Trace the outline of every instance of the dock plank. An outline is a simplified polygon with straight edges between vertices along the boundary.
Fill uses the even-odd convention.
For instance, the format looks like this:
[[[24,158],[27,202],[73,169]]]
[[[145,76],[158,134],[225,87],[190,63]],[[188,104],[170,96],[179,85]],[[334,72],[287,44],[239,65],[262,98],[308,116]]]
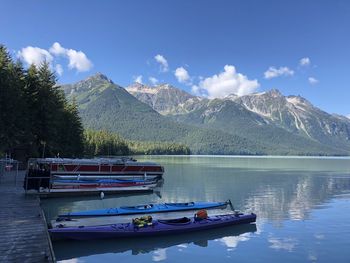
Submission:
[[[26,195],[22,187],[24,172],[19,172],[17,180],[17,185],[15,185],[15,174],[10,172],[3,175],[0,179],[0,231],[1,235],[0,244],[0,262],[54,262],[54,256],[50,249],[50,242],[47,235],[47,229],[40,205],[40,199],[36,196],[30,196]]]

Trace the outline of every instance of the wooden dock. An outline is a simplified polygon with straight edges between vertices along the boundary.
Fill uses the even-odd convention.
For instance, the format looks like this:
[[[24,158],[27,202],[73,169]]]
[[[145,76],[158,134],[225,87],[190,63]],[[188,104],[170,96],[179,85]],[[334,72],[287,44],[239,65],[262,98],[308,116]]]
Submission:
[[[38,197],[25,195],[22,185],[23,184],[24,172],[20,172],[15,179],[15,172],[6,172],[0,179],[0,231],[1,235],[0,246],[0,262],[55,262],[55,259],[50,239],[48,235],[46,221],[42,210],[40,206],[40,201]]]

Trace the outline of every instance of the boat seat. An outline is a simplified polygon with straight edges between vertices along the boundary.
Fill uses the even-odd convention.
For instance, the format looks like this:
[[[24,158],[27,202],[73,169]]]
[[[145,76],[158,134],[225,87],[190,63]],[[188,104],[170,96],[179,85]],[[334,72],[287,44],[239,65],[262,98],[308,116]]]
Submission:
[[[158,222],[163,224],[178,225],[187,224],[191,222],[191,219],[187,217],[183,217],[183,218],[174,219],[164,220],[158,220]]]

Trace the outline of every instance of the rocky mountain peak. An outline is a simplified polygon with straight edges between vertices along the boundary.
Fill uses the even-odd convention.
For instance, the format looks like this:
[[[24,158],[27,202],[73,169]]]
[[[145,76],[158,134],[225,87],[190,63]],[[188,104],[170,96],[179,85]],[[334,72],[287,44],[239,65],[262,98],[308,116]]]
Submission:
[[[312,106],[312,105],[308,100],[304,98],[299,95],[297,96],[289,95],[291,96],[287,96],[286,98],[288,102],[293,104],[296,105]]]
[[[200,99],[192,95],[181,89],[176,88],[171,85],[166,83],[157,85],[153,87],[144,85],[138,83],[134,83],[126,88],[127,91],[141,101],[147,104],[160,113],[166,115],[172,113],[178,113],[184,111],[183,107],[186,107],[187,103],[192,103],[195,99],[195,101],[199,101]]]
[[[126,88],[132,88],[140,90],[143,90],[141,89],[147,86],[143,84],[138,82],[135,82],[133,83]]]
[[[232,100],[232,101],[236,100],[239,96],[235,94],[232,93],[232,94],[227,95],[224,99],[228,100]]]
[[[117,85],[105,75],[99,72],[89,77],[74,84],[63,85],[61,86],[66,95],[74,97],[75,96],[79,96],[79,94],[90,92],[93,90],[98,89],[101,91],[111,86],[119,88],[121,87]]]
[[[278,97],[283,97],[283,94],[277,89],[272,89],[268,91],[265,93],[265,94],[275,98]]]
[[[100,72],[97,72],[97,73],[87,78],[85,81],[106,81],[110,83],[112,83],[114,82],[105,75]]]
[[[174,87],[169,84],[165,83],[161,84],[160,84],[156,86],[156,88],[163,89],[178,89]]]
[[[158,91],[159,90],[155,87],[145,85],[141,83],[136,82],[130,85],[131,86],[126,87],[126,90],[133,95],[138,94],[156,94]]]

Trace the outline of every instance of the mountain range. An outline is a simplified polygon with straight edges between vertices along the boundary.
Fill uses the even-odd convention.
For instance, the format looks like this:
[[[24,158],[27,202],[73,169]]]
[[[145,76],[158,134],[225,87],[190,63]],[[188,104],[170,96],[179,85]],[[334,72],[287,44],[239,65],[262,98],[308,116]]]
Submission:
[[[118,133],[126,139],[145,141],[162,141],[182,143],[188,145],[194,154],[270,154],[293,155],[350,155],[350,120],[346,117],[327,113],[314,106],[304,98],[297,96],[285,96],[275,89],[265,92],[239,96],[233,94],[221,99],[211,99],[195,96],[168,84],[163,84],[153,87],[135,83],[125,88],[119,86],[102,74],[99,73],[80,82],[62,86],[67,97],[75,100],[78,104],[83,123],[86,128],[97,129],[103,129]]]

